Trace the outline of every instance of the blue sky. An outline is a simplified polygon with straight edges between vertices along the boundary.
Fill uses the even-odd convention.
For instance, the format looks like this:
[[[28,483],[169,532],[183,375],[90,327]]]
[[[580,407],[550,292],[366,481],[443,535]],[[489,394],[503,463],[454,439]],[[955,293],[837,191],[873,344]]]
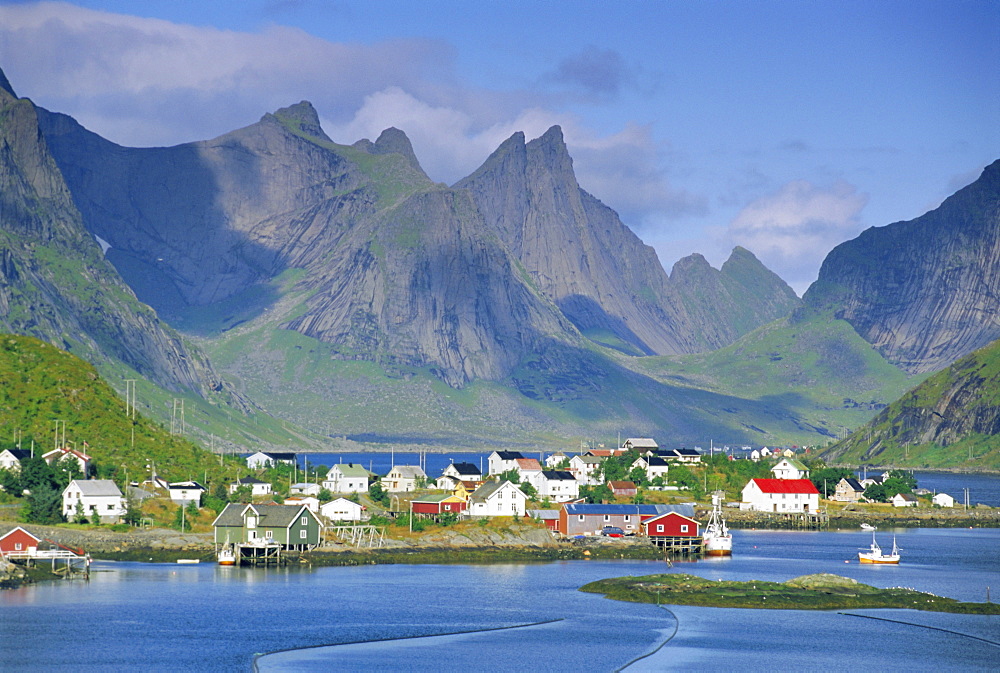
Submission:
[[[826,252],[864,229],[918,216],[970,181],[1000,156],[1000,1],[691,1],[434,1],[289,0],[0,2],[0,64],[18,93],[51,110],[68,113],[92,130],[123,145],[152,146],[206,139],[254,122],[266,112],[306,99],[315,104],[328,135],[346,144],[396,125],[408,134],[422,164],[433,179],[451,184],[476,169],[495,147],[517,130],[535,138],[553,124],[561,124],[582,187],[608,204],[659,256],[667,269],[682,256],[699,251],[718,267],[734,245],[746,246],[801,293],[815,277]]]

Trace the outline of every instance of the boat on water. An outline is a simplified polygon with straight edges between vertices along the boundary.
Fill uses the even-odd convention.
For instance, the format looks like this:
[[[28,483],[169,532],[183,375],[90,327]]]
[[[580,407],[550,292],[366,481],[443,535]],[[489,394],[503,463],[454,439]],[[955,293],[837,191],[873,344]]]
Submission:
[[[870,525],[872,524],[865,523],[861,523],[860,526],[862,530],[867,531],[875,531],[877,527]]]
[[[227,545],[219,549],[217,556],[217,561],[220,566],[232,566],[236,565],[236,555],[235,551],[231,545]]]
[[[200,559],[178,559],[175,561],[179,564],[196,564],[200,563]]]
[[[721,508],[721,495],[718,491],[712,494],[713,507],[708,522],[703,531],[704,554],[711,556],[728,556],[732,554],[732,536],[725,522]]]
[[[858,555],[860,564],[898,564],[900,559],[899,549],[896,543],[895,536],[893,538],[893,544],[891,553],[887,554],[883,553],[876,540],[873,532],[871,547],[868,551],[860,551]]]

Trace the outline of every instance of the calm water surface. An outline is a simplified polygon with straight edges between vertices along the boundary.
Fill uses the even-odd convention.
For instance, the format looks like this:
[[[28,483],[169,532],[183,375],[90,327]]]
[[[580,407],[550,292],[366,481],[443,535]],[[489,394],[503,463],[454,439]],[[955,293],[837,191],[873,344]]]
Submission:
[[[532,564],[361,567],[275,570],[100,562],[91,581],[49,583],[0,593],[0,670],[149,671],[251,671],[256,653],[273,653],[255,660],[261,671],[439,671],[453,669],[502,671],[733,670],[841,669],[848,660],[869,671],[996,670],[1000,645],[1000,619],[904,611],[860,611],[856,613],[898,620],[902,624],[837,613],[671,607],[620,603],[575,590],[592,579],[659,572],[688,572],[712,579],[784,580],[813,572],[833,572],[878,586],[906,586],[964,600],[983,601],[988,587],[1000,595],[1000,529],[914,529],[896,531],[904,562],[898,567],[867,567],[856,564],[856,551],[871,539],[863,532],[734,531],[735,557],[676,564],[672,570],[655,561],[578,561]],[[440,635],[528,624],[539,624],[501,631]],[[891,544],[892,531],[879,531],[880,543]]]

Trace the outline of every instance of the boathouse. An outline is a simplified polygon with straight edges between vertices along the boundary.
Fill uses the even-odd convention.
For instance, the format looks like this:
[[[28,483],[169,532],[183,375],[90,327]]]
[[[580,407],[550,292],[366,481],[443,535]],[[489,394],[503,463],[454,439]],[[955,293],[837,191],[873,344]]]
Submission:
[[[411,510],[414,514],[433,515],[438,515],[448,513],[458,514],[466,509],[466,502],[461,498],[455,495],[449,494],[437,494],[424,496],[411,500]]]
[[[0,556],[5,556],[11,553],[22,554],[32,554],[37,551],[41,539],[35,536],[22,527],[17,526],[0,537]]]
[[[316,547],[320,542],[322,525],[317,516],[305,506],[241,504],[228,504],[213,522],[215,545],[279,545],[282,549],[303,551]]]
[[[627,533],[638,534],[641,530],[641,525],[645,520],[671,512],[676,512],[688,517],[694,517],[694,508],[692,504],[669,505],[634,504],[599,504],[571,503],[563,506],[560,511],[559,532],[565,536],[598,535],[605,526],[618,526]]]

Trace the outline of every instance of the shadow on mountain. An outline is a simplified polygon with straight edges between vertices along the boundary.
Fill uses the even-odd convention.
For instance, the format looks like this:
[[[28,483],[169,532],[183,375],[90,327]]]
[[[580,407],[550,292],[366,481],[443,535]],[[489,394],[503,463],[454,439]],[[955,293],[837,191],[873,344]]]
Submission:
[[[656,354],[624,323],[623,319],[609,315],[593,298],[577,294],[564,297],[557,302],[558,306],[580,331],[591,340],[629,355],[652,355]]]

